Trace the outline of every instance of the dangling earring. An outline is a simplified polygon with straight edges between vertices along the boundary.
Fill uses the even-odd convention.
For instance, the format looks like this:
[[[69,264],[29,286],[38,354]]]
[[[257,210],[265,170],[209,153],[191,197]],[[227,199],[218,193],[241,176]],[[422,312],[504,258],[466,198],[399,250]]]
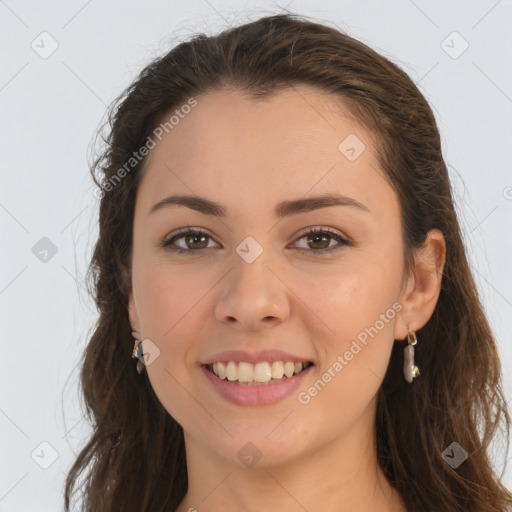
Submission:
[[[142,343],[139,339],[135,339],[134,347],[133,348],[131,358],[136,359],[134,358],[138,359],[136,367],[138,374],[141,374],[143,371],[145,366],[143,362],[143,358]],[[132,332],[132,336],[137,337],[137,333],[136,332]]]
[[[408,343],[404,350],[404,363],[403,370],[405,379],[408,383],[412,383],[413,379],[417,377],[420,373],[419,369],[414,363],[414,354],[415,352],[414,345],[416,345],[417,341],[416,335],[414,331],[409,331],[407,338]]]

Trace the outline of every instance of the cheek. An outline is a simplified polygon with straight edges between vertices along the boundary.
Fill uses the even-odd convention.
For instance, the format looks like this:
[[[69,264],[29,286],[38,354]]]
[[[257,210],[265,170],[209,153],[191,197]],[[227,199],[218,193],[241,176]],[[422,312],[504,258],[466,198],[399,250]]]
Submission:
[[[211,287],[208,276],[198,277],[191,267],[175,265],[171,267],[168,262],[161,261],[148,263],[141,271],[138,278],[141,314],[145,330],[148,336],[159,340],[167,346],[176,344],[183,339],[183,330],[192,323],[200,308],[200,303]]]
[[[197,316],[201,298],[209,286],[199,287],[194,279],[178,269],[170,270],[169,265],[154,263],[150,265],[141,266],[138,275],[134,264],[134,284],[138,285],[137,291],[143,336],[150,339],[159,349],[159,355],[152,364],[146,367],[153,389],[166,409],[178,420],[179,412],[184,408],[181,404],[191,397],[184,390],[190,388],[188,382],[190,370],[184,365],[190,345],[198,334],[197,325],[193,315]]]
[[[314,314],[309,316],[310,331],[318,333],[321,328],[324,334],[323,340],[337,350],[341,350],[344,343],[353,339],[360,333],[374,325],[393,305],[397,299],[400,287],[401,271],[401,262],[394,251],[389,258],[385,260],[382,251],[379,257],[354,252],[341,263],[333,265],[328,269],[300,281],[295,281],[293,288],[296,293]],[[383,325],[379,322],[378,329],[387,335],[392,329],[392,322],[387,322]],[[387,316],[393,319],[397,312],[393,309]]]
[[[371,273],[361,272],[357,274],[353,272],[343,276],[342,282],[330,282],[323,292],[317,291],[316,312],[335,334],[330,333],[318,342],[320,363],[314,377],[298,391],[297,400],[300,405],[298,411],[306,418],[316,418],[313,422],[305,421],[311,431],[318,428],[328,438],[335,438],[341,431],[345,431],[367,411],[379,388],[386,371],[394,341],[393,334],[393,327],[397,312],[393,282],[384,283]]]
[[[316,339],[320,364],[319,372],[332,372],[324,377],[328,392],[322,391],[322,400],[337,400],[349,407],[355,407],[368,402],[377,390],[385,374],[394,340],[393,329],[397,314],[402,308],[397,301],[400,285],[402,264],[396,250],[382,246],[378,256],[359,254],[346,259],[343,264],[331,272],[328,278],[309,280],[308,286],[304,285],[299,293],[307,299],[315,314],[310,316],[308,328]],[[319,388],[324,389],[321,382]]]

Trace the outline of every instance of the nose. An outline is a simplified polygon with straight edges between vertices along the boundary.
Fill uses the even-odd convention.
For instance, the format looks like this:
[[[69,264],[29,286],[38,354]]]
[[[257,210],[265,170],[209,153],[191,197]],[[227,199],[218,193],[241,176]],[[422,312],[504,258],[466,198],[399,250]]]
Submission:
[[[242,330],[255,331],[277,325],[285,321],[289,314],[289,301],[287,295],[288,289],[278,271],[271,267],[268,260],[261,254],[253,263],[248,263],[241,258],[234,265],[223,281],[223,285],[215,306],[215,315],[219,321]]]

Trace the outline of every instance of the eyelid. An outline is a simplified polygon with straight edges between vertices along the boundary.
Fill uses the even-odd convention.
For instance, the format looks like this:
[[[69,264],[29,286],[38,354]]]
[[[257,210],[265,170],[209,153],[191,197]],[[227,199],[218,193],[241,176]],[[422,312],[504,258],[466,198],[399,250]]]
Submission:
[[[317,250],[300,248],[293,248],[305,254],[322,255],[327,255],[335,252],[344,247],[352,247],[355,245],[350,237],[335,229],[330,227],[319,225],[314,226],[310,226],[298,232],[294,237],[294,243],[296,243],[307,235],[310,234],[320,233],[325,234],[333,240],[337,241],[338,245],[330,248]]]
[[[161,245],[167,244],[171,242],[171,240],[180,238],[185,235],[192,233],[196,233],[199,235],[205,235],[218,244],[213,235],[211,235],[209,231],[201,227],[187,226],[178,230],[170,233],[169,235],[165,236],[161,243]],[[190,252],[194,252],[191,249]]]
[[[214,239],[214,236],[210,234],[210,232],[205,228],[200,227],[192,226],[189,225],[172,232],[163,239],[169,241],[170,240],[180,235],[186,234],[190,232],[201,232],[201,234],[205,234]]]
[[[294,235],[295,239],[300,238],[305,235],[313,231],[321,231],[326,232],[330,234],[336,235],[349,241],[349,237],[342,232],[334,228],[322,225],[313,225],[302,229],[296,234]]]

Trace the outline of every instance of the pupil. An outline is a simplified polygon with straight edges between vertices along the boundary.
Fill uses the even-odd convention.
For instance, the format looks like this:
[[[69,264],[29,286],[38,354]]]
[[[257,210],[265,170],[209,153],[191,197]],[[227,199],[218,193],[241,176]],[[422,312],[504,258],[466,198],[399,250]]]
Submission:
[[[193,234],[195,235],[189,235],[188,240],[193,242],[190,242],[193,244],[195,239],[203,239],[204,241],[205,236],[203,235],[197,234]]]
[[[314,235],[310,236],[309,241],[314,243],[318,243],[317,240],[320,239],[324,239],[324,241],[327,237],[325,235],[317,234],[318,235]]]

